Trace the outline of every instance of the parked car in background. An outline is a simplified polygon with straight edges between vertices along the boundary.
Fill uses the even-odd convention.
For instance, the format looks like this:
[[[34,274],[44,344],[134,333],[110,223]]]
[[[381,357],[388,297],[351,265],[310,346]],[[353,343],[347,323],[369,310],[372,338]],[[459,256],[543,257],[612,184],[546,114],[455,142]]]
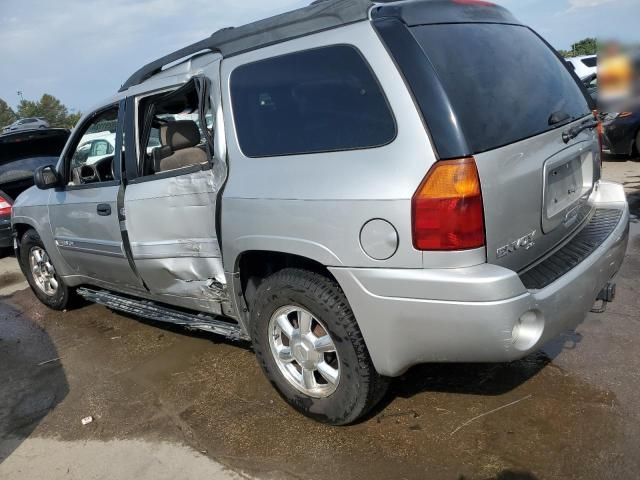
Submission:
[[[0,136],[0,247],[8,246],[11,242],[10,222],[11,206],[19,194],[34,184],[34,171],[40,166],[56,163],[70,134],[68,129],[44,129],[40,130],[20,131]]]
[[[11,212],[12,210],[12,199],[0,189],[0,248],[6,248],[12,246]]]
[[[79,146],[76,158],[75,159],[78,164],[85,164],[92,165],[109,156],[114,154],[115,140],[116,134],[108,131],[86,136],[83,143]]]
[[[12,124],[3,128],[3,133],[8,133],[21,130],[46,129],[45,128],[50,128],[50,124],[44,119],[39,117],[37,118],[26,118],[18,120]]]
[[[219,32],[141,68],[125,82],[118,93],[81,118],[57,164],[36,170],[36,186],[21,194],[12,208],[17,255],[35,295],[50,308],[64,309],[73,294],[130,314],[250,341],[263,372],[285,400],[310,418],[336,425],[350,424],[368,412],[383,396],[390,380],[416,364],[434,362],[508,362],[527,356],[582,321],[597,301],[613,301],[615,276],[622,263],[628,242],[629,209],[622,185],[601,181],[597,122],[583,89],[549,45],[502,7],[481,1],[412,1],[326,0],[270,19]],[[92,163],[82,150],[106,124],[115,135],[114,153]]]
[[[634,111],[607,113],[603,113],[603,153],[615,155],[640,155],[640,107]]]
[[[597,73],[597,55],[589,55],[587,56],[583,56],[567,58],[566,60],[573,68],[577,76],[582,79],[593,73]]]

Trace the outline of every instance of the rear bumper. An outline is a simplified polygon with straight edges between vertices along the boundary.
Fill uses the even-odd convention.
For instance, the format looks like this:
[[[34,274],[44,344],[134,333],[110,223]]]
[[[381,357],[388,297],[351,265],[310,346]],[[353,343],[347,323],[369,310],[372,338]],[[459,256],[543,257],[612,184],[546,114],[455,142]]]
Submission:
[[[601,290],[620,268],[626,251],[629,232],[629,211],[624,192],[620,185],[603,182],[590,199],[596,208],[621,209],[620,220],[605,241],[579,264],[549,285],[539,290],[527,290],[516,272],[495,265],[485,264],[467,268],[432,270],[365,269],[331,268],[332,272],[345,292],[361,329],[376,369],[383,375],[398,376],[415,364],[431,362],[505,362],[519,359],[536,350],[561,333],[573,328],[583,321]]]
[[[11,225],[11,219],[8,215],[7,217],[0,217],[0,248],[5,248],[13,246],[13,241]]]

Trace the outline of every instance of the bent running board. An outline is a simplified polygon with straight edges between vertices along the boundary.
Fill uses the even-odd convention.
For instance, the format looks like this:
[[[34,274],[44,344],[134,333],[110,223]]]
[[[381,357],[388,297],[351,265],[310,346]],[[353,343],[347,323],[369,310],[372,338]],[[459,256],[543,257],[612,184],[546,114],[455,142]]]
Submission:
[[[151,320],[183,326],[188,329],[206,331],[220,335],[235,341],[250,339],[238,325],[221,321],[203,313],[190,313],[163,306],[147,300],[131,298],[104,290],[94,290],[84,287],[77,289],[77,293],[90,302],[100,304],[112,309]]]

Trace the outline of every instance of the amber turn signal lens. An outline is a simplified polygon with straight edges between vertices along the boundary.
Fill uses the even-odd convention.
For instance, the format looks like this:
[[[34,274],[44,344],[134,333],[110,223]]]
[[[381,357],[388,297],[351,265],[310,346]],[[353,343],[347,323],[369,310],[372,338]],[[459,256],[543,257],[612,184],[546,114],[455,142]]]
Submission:
[[[417,250],[465,250],[485,246],[484,216],[480,182],[475,162],[472,156],[460,159],[441,161],[435,164],[425,178],[413,197],[412,208],[413,243]]]

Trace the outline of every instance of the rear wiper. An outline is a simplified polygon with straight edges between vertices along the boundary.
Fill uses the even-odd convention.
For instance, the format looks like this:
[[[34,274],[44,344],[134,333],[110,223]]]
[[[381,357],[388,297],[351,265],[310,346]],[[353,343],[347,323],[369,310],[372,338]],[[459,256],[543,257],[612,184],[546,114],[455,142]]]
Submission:
[[[592,129],[598,127],[598,121],[592,119],[588,119],[575,126],[570,128],[562,133],[562,139],[565,144],[576,137],[582,132],[588,129]]]
[[[571,120],[571,117],[566,112],[562,111],[556,111],[551,114],[548,119],[548,125],[551,126],[556,125],[560,123],[566,123]]]

